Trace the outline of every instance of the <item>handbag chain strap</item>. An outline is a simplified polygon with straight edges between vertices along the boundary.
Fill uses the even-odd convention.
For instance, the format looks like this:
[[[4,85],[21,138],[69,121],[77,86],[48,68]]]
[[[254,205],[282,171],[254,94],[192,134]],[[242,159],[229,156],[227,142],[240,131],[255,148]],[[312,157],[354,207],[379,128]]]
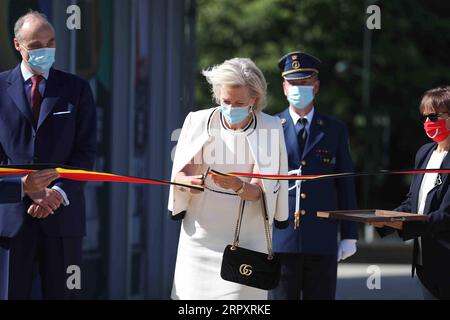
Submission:
[[[268,219],[267,209],[266,202],[266,198],[264,192],[260,186],[261,194],[260,198],[262,211],[261,212],[263,217],[265,230],[265,236],[267,245],[268,255],[268,260],[272,260],[274,256],[272,246],[272,241]],[[239,237],[241,228],[242,220],[245,204],[245,200],[241,199],[240,202],[239,211],[235,230],[234,239],[233,246],[232,244],[231,250],[235,250],[239,245]]]

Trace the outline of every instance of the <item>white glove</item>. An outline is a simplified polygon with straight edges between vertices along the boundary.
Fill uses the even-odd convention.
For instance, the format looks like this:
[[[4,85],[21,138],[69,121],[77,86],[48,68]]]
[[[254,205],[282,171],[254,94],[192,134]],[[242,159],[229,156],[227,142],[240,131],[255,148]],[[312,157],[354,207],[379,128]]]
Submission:
[[[355,239],[344,239],[340,241],[338,251],[337,257],[337,261],[345,260],[347,258],[351,256],[356,253],[357,249],[356,244],[357,240]]]

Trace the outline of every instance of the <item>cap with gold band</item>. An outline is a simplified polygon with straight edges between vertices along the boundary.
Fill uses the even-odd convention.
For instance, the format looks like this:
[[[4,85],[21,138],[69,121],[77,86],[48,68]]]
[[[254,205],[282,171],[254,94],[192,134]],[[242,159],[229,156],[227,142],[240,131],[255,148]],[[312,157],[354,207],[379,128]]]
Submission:
[[[306,79],[314,75],[319,73],[319,69],[321,62],[318,58],[308,54],[300,51],[295,51],[297,52],[292,52],[285,55],[279,60],[278,65],[282,73],[282,77],[288,80]]]

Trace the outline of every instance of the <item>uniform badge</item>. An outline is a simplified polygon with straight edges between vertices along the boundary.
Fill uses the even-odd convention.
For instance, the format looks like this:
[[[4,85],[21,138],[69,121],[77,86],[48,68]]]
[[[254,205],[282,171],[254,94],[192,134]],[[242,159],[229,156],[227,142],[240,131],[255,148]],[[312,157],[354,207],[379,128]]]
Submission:
[[[317,123],[319,126],[323,126],[324,125],[324,121],[322,120],[318,120]]]
[[[280,118],[281,124],[284,125],[287,121],[285,118]]]
[[[293,61],[292,64],[292,68],[295,69],[300,69],[300,62],[298,61]]]
[[[331,151],[327,149],[316,149],[315,151],[315,155],[319,161],[320,162],[324,164],[331,165],[335,165],[336,163],[336,157],[334,156],[333,155]]]

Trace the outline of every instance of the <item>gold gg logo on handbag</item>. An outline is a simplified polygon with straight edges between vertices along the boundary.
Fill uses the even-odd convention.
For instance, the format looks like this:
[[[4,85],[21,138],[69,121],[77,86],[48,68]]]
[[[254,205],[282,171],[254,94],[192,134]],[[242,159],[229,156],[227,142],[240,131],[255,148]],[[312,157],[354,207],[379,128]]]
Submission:
[[[279,283],[281,268],[279,256],[274,254],[272,249],[271,228],[267,211],[265,193],[261,191],[261,214],[264,221],[264,230],[267,246],[267,253],[260,252],[245,248],[239,246],[239,237],[244,210],[245,200],[241,199],[239,208],[234,237],[233,244],[227,244],[224,250],[220,272],[221,278],[227,281],[265,290],[275,289]]]
[[[245,276],[249,276],[251,275],[253,271],[252,270],[252,266],[247,264],[242,264],[239,269],[240,274],[244,275]]]

